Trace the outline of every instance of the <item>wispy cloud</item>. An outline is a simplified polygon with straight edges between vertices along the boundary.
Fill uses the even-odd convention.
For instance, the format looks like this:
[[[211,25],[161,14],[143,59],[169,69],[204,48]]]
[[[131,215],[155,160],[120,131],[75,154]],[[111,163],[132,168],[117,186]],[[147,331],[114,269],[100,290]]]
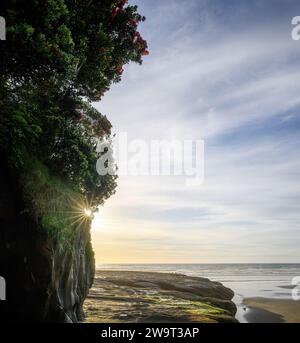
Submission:
[[[298,261],[296,245],[300,243],[299,213],[300,187],[299,183],[300,163],[299,117],[300,103],[300,44],[290,38],[290,20],[299,2],[290,0],[285,2],[256,1],[250,6],[238,1],[157,1],[138,1],[148,18],[143,27],[143,34],[148,39],[151,51],[143,66],[129,65],[126,69],[123,81],[112,88],[101,103],[95,104],[101,111],[108,114],[117,131],[127,131],[131,139],[140,138],[148,139],[164,138],[195,139],[204,138],[206,146],[205,167],[205,183],[197,189],[187,188],[182,177],[121,177],[117,194],[109,200],[100,213],[107,228],[98,231],[95,224],[94,238],[99,261],[136,262],[143,246],[146,251],[138,262],[155,262],[278,261]],[[112,257],[118,249],[117,259]],[[263,12],[270,14],[264,17]]]

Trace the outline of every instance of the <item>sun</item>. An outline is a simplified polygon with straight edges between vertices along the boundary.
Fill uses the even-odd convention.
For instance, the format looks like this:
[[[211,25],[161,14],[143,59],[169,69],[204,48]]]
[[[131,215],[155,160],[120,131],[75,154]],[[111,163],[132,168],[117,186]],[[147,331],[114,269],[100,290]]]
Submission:
[[[92,212],[91,209],[87,208],[85,208],[84,211],[84,215],[87,217],[91,217],[92,216]]]

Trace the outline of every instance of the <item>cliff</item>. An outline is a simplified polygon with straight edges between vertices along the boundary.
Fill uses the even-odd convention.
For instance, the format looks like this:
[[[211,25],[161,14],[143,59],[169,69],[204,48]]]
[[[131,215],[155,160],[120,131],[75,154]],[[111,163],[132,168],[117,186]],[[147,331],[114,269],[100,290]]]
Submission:
[[[95,278],[94,285],[89,294],[84,306],[87,319],[87,322],[122,323],[130,322],[159,323],[211,323],[238,322],[235,318],[236,307],[232,300],[234,295],[233,291],[225,287],[220,282],[213,282],[208,279],[177,274],[158,273],[131,271],[97,271]]]
[[[90,221],[86,220],[73,224],[60,221],[54,213],[51,202],[53,198],[63,209],[62,202],[67,204],[65,190],[51,180],[44,169],[33,168],[29,175],[23,174],[21,180],[8,170],[1,167],[0,172],[0,275],[5,278],[7,290],[6,301],[0,301],[0,321],[45,322],[78,322],[84,319],[82,307],[83,303],[92,284],[94,275],[94,257],[90,240]],[[43,196],[46,204],[41,204]],[[35,194],[40,194],[40,198],[36,198]],[[51,192],[51,199],[46,195]],[[49,205],[48,212],[44,208]],[[62,217],[67,217],[63,211]]]

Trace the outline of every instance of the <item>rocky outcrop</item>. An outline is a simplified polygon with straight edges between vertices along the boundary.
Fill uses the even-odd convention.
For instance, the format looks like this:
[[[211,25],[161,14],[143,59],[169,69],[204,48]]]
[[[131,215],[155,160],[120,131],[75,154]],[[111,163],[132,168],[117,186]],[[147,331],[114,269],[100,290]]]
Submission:
[[[83,314],[82,305],[92,284],[94,275],[94,258],[90,240],[90,223],[86,222],[76,229],[69,242],[60,240],[50,235],[46,230],[41,228],[37,220],[24,210],[22,197],[12,175],[2,168],[0,174],[0,276],[5,277],[7,290],[6,301],[0,301],[0,321],[57,322],[77,322],[83,320]]]
[[[138,322],[171,323],[182,323],[187,322],[204,323],[237,322],[235,318],[236,307],[232,300],[234,295],[233,291],[225,287],[220,282],[213,282],[207,279],[198,277],[190,277],[185,275],[161,273],[122,271],[97,271],[94,284],[85,303],[85,310],[88,322],[102,322],[106,323],[117,322]]]

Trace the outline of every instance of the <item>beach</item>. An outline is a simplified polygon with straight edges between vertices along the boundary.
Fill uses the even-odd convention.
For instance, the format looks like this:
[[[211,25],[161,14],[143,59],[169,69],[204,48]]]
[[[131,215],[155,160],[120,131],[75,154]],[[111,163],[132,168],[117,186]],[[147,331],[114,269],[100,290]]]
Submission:
[[[208,278],[210,280],[220,282],[226,287],[230,289],[235,293],[232,301],[236,304],[237,310],[235,317],[241,323],[272,322],[276,323],[283,322],[300,322],[300,301],[292,301],[292,291],[295,287],[290,283],[295,276],[300,275],[300,264],[118,264],[109,264],[105,265],[98,265],[97,275],[109,270],[118,271],[130,271],[135,272],[142,271],[171,274],[182,274],[192,277]],[[94,287],[98,287],[95,282]]]
[[[187,276],[182,274],[132,271],[97,271],[93,286],[84,304],[84,309],[86,316],[86,322],[103,323],[126,323],[130,322],[159,323],[214,323],[235,322],[236,305],[231,301],[234,295],[233,291],[219,283],[204,278]]]
[[[295,301],[291,299],[277,299],[258,297],[252,298],[245,298],[243,302],[246,307],[245,313],[245,317],[248,322],[257,323],[300,323],[300,301]]]

